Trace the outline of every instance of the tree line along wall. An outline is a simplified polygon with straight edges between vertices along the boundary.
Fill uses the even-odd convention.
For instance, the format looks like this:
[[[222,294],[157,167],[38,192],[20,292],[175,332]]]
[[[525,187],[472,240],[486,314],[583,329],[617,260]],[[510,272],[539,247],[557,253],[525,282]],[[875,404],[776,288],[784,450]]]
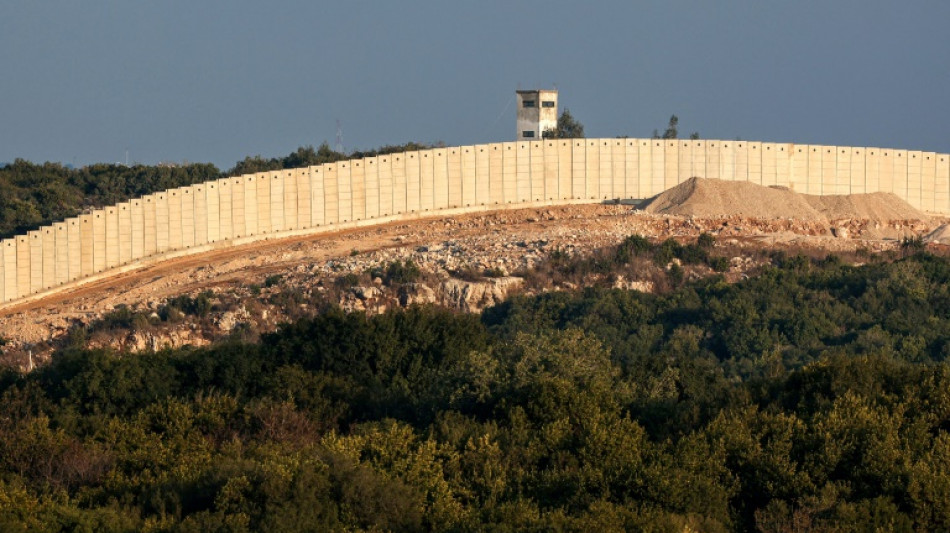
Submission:
[[[557,139],[442,148],[357,159],[311,167],[243,175],[155,193],[75,217],[0,242],[0,307],[35,296],[166,258],[265,238],[320,232],[399,219],[533,205],[549,205],[649,198],[693,176],[787,186],[798,192],[817,195],[892,192],[921,210],[950,215],[950,155],[942,153],[890,149],[711,140],[610,139]]]

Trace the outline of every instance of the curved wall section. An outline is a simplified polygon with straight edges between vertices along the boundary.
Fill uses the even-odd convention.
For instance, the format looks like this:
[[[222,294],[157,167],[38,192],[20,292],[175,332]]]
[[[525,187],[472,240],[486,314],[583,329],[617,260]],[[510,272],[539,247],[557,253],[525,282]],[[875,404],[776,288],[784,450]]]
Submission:
[[[558,139],[453,147],[384,155],[311,167],[232,177],[147,195],[0,241],[0,309],[76,285],[170,258],[268,238],[327,232],[350,227],[429,216],[532,206],[649,198],[693,176],[787,186],[798,192],[821,195],[890,191],[921,210],[950,215],[950,156],[941,153],[875,148],[804,145],[739,141],[610,138],[606,139]]]

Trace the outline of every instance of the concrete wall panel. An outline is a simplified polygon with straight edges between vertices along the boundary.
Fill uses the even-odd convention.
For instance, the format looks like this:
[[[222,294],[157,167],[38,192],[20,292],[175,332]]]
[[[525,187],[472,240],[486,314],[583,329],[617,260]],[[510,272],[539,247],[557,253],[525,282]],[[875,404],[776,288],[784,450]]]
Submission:
[[[29,249],[29,259],[30,263],[29,270],[30,275],[29,280],[29,293],[36,293],[43,289],[43,241],[41,232],[37,230],[27,232],[27,237]]]
[[[504,169],[503,163],[504,155],[504,146],[500,143],[494,143],[488,146],[489,158],[489,185],[490,201],[492,205],[505,204],[503,175]]]
[[[256,175],[241,176],[244,201],[244,233],[238,233],[238,237],[245,237],[259,234],[259,222],[260,216],[258,212],[259,202],[257,197],[258,179]]]
[[[936,170],[936,153],[932,152],[923,152],[921,162],[921,209],[930,212],[935,212]]]
[[[352,194],[352,220],[364,220],[366,217],[366,200],[365,177],[365,162],[361,160],[351,162],[350,168],[351,174],[350,179]]]
[[[195,246],[196,230],[195,195],[194,186],[179,188],[180,193],[182,228],[182,241],[181,246],[186,249]]]
[[[215,242],[222,242],[231,240],[234,236],[234,214],[233,207],[234,191],[234,180],[231,178],[225,178],[217,181],[218,201],[218,208],[219,212],[218,221],[218,238]]]
[[[246,235],[245,190],[245,181],[243,176],[237,176],[224,179],[229,196],[228,203],[224,204],[225,200],[222,195],[222,239],[235,239]],[[222,188],[222,194],[224,194],[224,188]],[[226,214],[223,210],[227,210]]]
[[[91,214],[83,214],[78,217],[80,222],[81,252],[81,277],[91,276],[96,273],[95,262],[95,238],[94,221],[95,217]]]
[[[325,201],[324,216],[326,224],[338,224],[341,220],[339,205],[339,194],[338,163],[332,163],[324,166],[322,170],[324,174],[324,185]]]
[[[490,171],[490,145],[481,144],[474,147],[475,159],[475,203],[480,206],[491,205],[491,188],[490,184],[491,180]]]
[[[468,207],[476,205],[476,158],[474,146],[464,146],[460,148],[462,177],[461,206]]]
[[[309,168],[300,168],[293,171],[294,178],[296,182],[295,186],[297,193],[297,221],[295,225],[298,228],[310,228],[312,219],[311,204],[312,200],[311,181],[311,173]],[[371,169],[366,170],[372,173],[374,201],[375,208],[378,210],[378,169],[376,163],[376,158],[372,158],[373,164]]]
[[[0,241],[0,259],[4,264],[4,270],[3,277],[0,281],[4,286],[5,299],[8,301],[14,300],[20,296],[17,285],[17,274],[18,270],[17,259],[17,239],[11,238]]]
[[[124,202],[116,206],[118,221],[118,264],[123,265],[129,263],[132,257],[132,235],[131,206],[129,202]]]
[[[734,158],[734,172],[736,181],[749,181],[749,148],[748,143],[741,141],[735,141]]]
[[[38,230],[42,235],[42,266],[42,289],[47,289],[56,286],[56,240],[55,229],[51,226],[45,226]]]
[[[147,195],[142,198],[143,239],[143,257],[153,256],[157,251],[157,237],[156,214],[156,194]]]
[[[285,225],[286,220],[284,214],[285,198],[284,194],[285,184],[284,174],[281,170],[268,173],[267,179],[270,186],[270,232],[275,233],[288,229]]]
[[[20,235],[16,237],[16,253],[17,275],[17,296],[22,297],[31,293],[31,263],[30,240],[28,235]]]
[[[220,185],[215,180],[204,184],[196,193],[196,215],[199,211],[199,205],[204,203],[204,222],[197,216],[196,241],[201,244],[214,243],[221,240],[220,233],[221,218],[220,199]]]
[[[501,196],[504,203],[509,204],[514,203],[517,198],[517,146],[515,142],[501,143],[499,150],[502,152],[502,166],[501,187],[502,191]]]
[[[156,226],[156,245],[158,253],[162,253],[168,251],[171,245],[171,209],[170,194],[166,191],[155,194]],[[180,232],[180,208],[179,206],[178,224],[178,228]]]
[[[768,186],[777,185],[777,180],[776,162],[778,145],[775,143],[762,143],[761,150],[762,163],[761,168],[761,173],[762,185]]]
[[[922,208],[921,193],[922,188],[921,185],[922,152],[918,151],[907,151],[907,196],[904,198],[912,205],[918,208]]]
[[[881,189],[881,148],[870,147],[865,149],[864,160],[864,182],[867,192],[879,192]]]
[[[822,169],[822,163],[823,147],[816,145],[806,145],[805,148],[808,154],[807,165],[807,180],[806,193],[820,196],[822,189],[821,177]]]
[[[851,151],[850,188],[851,194],[862,194],[867,192],[866,159],[867,152],[864,148],[854,147],[849,150]]]
[[[55,240],[54,255],[53,259],[54,263],[54,276],[53,285],[61,285],[69,281],[69,238],[66,221],[52,224],[52,233]]]
[[[380,215],[380,209],[379,170],[378,157],[371,157],[364,161],[365,216],[368,219],[377,219]]]
[[[720,146],[720,179],[734,181],[736,181],[735,160],[736,141],[721,141]]]
[[[137,198],[130,201],[130,215],[132,231],[131,235],[132,239],[131,246],[131,261],[137,261],[144,257],[144,199]]]
[[[441,210],[446,209],[450,206],[449,194],[447,149],[441,148],[431,149],[430,163],[420,168],[421,179],[425,182],[431,182],[432,192],[432,210]]]
[[[598,178],[598,183],[597,187],[598,191],[597,198],[601,199],[618,198],[614,195],[613,186],[614,182],[613,177],[613,153],[610,140],[605,139],[594,142],[598,150],[598,168],[597,172]]]
[[[585,158],[585,176],[586,192],[583,198],[590,199],[601,199],[600,188],[600,152],[598,140],[589,139],[584,142],[586,147]]]
[[[611,157],[611,170],[613,186],[612,198],[624,198],[628,197],[626,186],[626,162],[625,157],[626,151],[625,147],[626,143],[624,139],[610,139]]]
[[[783,143],[776,145],[776,183],[780,185],[789,187],[792,185],[790,180],[791,170],[791,145]]]
[[[747,142],[748,177],[748,181],[757,184],[762,184],[762,143],[758,142]]]
[[[58,222],[53,225],[53,237],[56,241],[55,251],[53,255],[53,259],[55,266],[53,285],[61,285],[69,281],[69,231],[66,230],[68,226],[66,222]]]
[[[559,187],[559,174],[558,170],[559,156],[559,142],[555,139],[549,139],[544,141],[543,146],[543,160],[544,198],[549,201],[553,201],[560,198]]]
[[[296,230],[301,228],[298,226],[297,199],[297,181],[293,170],[285,170],[280,172],[280,177],[279,181],[282,181],[283,193],[283,226],[284,230]]]
[[[119,242],[119,220],[117,206],[109,206],[104,209],[105,213],[105,228],[106,232],[105,243],[105,268],[109,269],[120,265]]]
[[[623,143],[621,139],[605,139],[600,144],[600,193],[601,198],[616,199],[622,198],[625,192],[624,171]]]
[[[706,149],[705,158],[706,156],[706,177],[713,179],[720,179],[720,163],[721,159],[720,148],[720,142],[713,140],[705,141]]]
[[[652,192],[651,196],[658,194],[666,189],[665,164],[665,144],[663,140],[652,140],[650,144],[652,168]]]
[[[399,214],[406,213],[408,204],[407,167],[407,154],[396,154],[391,157],[393,190],[393,214]],[[456,170],[460,173],[460,167]]]
[[[0,241],[0,305],[8,300],[6,296],[6,286],[5,281],[6,277],[5,272],[6,274],[7,267],[4,261],[3,254],[4,241]]]
[[[68,254],[68,276],[67,281],[74,281],[82,277],[82,270],[81,266],[82,260],[82,241],[79,217],[67,219],[66,223]]]
[[[530,200],[531,196],[531,178],[530,173],[531,169],[530,162],[530,145],[528,141],[517,142],[516,149],[517,170],[516,187],[516,202],[526,202]]]
[[[639,149],[637,141],[633,139],[624,139],[624,146],[625,174],[625,186],[626,198],[641,198],[640,191],[639,164]]]
[[[419,152],[419,159],[420,202],[419,209],[422,212],[429,212],[435,209],[435,189],[434,176],[435,150],[425,150]]]
[[[414,213],[419,212],[420,208],[421,190],[421,172],[418,152],[410,152],[405,155],[404,161],[405,165],[405,212],[410,213]]]
[[[531,141],[529,144],[529,162],[530,200],[534,202],[542,201],[545,197],[544,192],[544,146],[543,141]]]
[[[447,172],[449,207],[454,208],[462,205],[462,164],[461,147],[454,147],[447,150]]]
[[[879,161],[879,190],[882,192],[894,192],[895,187],[894,182],[893,168],[894,166],[894,154],[893,150],[887,149],[881,149]]]
[[[664,151],[664,177],[663,184],[664,190],[674,187],[679,183],[679,142],[675,140],[667,140],[663,143]]]
[[[573,172],[573,143],[569,140],[562,139],[555,141],[558,154],[558,193],[560,199],[570,199],[573,193],[572,186]]]
[[[836,146],[821,146],[822,153],[821,190],[820,194],[824,195],[837,194],[837,159],[838,151]]]
[[[950,155],[941,153],[936,155],[935,182],[935,210],[942,213],[950,213]]]
[[[183,195],[181,189],[171,189],[167,194],[169,228],[168,231],[168,250],[178,250],[182,248],[184,244],[182,210],[182,199]]]
[[[325,166],[310,166],[311,194],[311,227],[319,227],[326,224],[325,215]],[[380,165],[380,175],[382,176],[383,170],[389,173],[389,164],[387,163]],[[388,162],[388,156],[384,156],[380,159]]]
[[[692,145],[690,141],[686,140],[680,140],[682,141],[677,141],[679,146],[677,153],[677,182],[682,182],[692,177]]]
[[[583,199],[587,197],[587,193],[586,176],[587,178],[586,148],[584,140],[571,140],[572,145],[571,162],[571,198],[576,199]]]
[[[652,152],[652,142],[649,140],[638,140],[638,159],[639,169],[638,173],[639,177],[639,196],[644,199],[652,197],[654,194]]]
[[[379,156],[378,163],[380,199],[380,216],[388,216],[394,214],[394,185],[392,171],[392,156],[388,155]]]
[[[892,181],[894,190],[893,192],[902,198],[908,199],[908,150],[894,150],[892,153]]]
[[[835,194],[851,194],[851,147],[838,147],[835,151],[837,159],[835,166]]]
[[[256,229],[255,234],[260,235],[272,233],[271,200],[271,188],[268,173],[258,173],[253,175],[256,183],[256,200],[257,208],[256,212],[257,216]]]
[[[707,151],[706,141],[697,140],[690,141],[691,146],[690,150],[692,159],[691,166],[691,177],[705,178],[708,176],[707,165],[708,162],[706,157]]]
[[[802,145],[790,145],[789,152],[790,163],[789,164],[789,176],[790,188],[800,193],[808,193],[808,150],[806,146]]]
[[[5,287],[5,297],[7,301],[16,299],[21,296],[18,287],[18,241],[19,237],[2,240],[4,241],[0,242],[0,251],[5,266],[4,275],[2,282]]]
[[[194,222],[195,226],[194,237],[195,240],[193,246],[200,246],[208,243],[209,234],[208,231],[209,222],[208,201],[208,183],[202,183],[190,187],[194,206]]]

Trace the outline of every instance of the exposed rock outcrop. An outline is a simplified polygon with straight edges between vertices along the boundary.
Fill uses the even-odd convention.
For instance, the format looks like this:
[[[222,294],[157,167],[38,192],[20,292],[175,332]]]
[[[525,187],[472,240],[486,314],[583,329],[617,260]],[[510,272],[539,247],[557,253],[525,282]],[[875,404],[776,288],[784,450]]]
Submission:
[[[467,312],[480,312],[485,308],[504,301],[512,290],[519,288],[523,285],[523,279],[519,277],[508,276],[497,278],[490,278],[484,281],[467,281],[453,278],[442,282],[440,303],[447,307]]]

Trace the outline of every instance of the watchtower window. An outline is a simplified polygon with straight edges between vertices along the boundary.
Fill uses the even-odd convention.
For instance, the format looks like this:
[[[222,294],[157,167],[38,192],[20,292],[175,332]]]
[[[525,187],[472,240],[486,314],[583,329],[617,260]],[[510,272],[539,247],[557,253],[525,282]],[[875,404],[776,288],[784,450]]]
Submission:
[[[522,136],[526,138],[531,138],[535,137],[535,131],[526,130],[522,132]]]
[[[547,108],[551,108],[555,107],[555,102],[553,101],[547,100],[549,101],[542,101],[542,107]]]
[[[524,100],[523,103],[523,107],[526,108],[532,108],[536,107],[536,101],[534,100]]]

